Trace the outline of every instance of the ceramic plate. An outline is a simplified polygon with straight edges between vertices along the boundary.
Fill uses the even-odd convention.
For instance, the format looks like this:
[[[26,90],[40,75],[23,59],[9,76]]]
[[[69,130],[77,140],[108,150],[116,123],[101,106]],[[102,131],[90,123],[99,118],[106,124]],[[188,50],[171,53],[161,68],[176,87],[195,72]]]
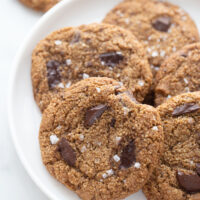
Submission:
[[[38,134],[41,117],[41,114],[33,98],[30,72],[31,70],[31,57],[32,51],[37,43],[48,34],[56,29],[68,26],[73,26],[95,22],[100,22],[104,17],[108,11],[121,1],[119,0],[65,0],[58,4],[42,17],[25,40],[18,52],[15,59],[10,83],[11,82],[8,105],[9,119],[13,140],[18,154],[24,166],[31,177],[42,191],[50,198],[56,200],[78,200],[79,198],[71,191],[67,189],[53,178],[49,174],[43,165],[41,159],[38,138]],[[200,16],[199,10],[200,6],[200,0],[171,0],[171,2],[179,5],[190,13],[190,14],[200,28]],[[145,200],[145,198],[141,191],[129,197],[128,200]]]

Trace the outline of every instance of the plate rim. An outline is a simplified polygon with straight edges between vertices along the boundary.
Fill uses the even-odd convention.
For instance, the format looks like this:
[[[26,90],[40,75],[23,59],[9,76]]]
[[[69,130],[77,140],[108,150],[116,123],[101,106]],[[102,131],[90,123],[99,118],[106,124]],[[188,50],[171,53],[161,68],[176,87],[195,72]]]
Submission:
[[[7,99],[7,114],[9,129],[9,134],[11,135],[11,139],[18,157],[26,172],[31,179],[34,183],[45,196],[51,199],[57,199],[57,197],[50,191],[44,185],[35,174],[32,169],[28,163],[26,158],[24,157],[22,149],[21,149],[17,139],[16,129],[14,123],[14,116],[12,111],[13,103],[12,99],[14,99],[13,94],[14,96],[14,91],[16,77],[17,75],[17,71],[19,67],[20,58],[21,58],[26,47],[31,38],[35,35],[35,33],[49,18],[50,17],[56,13],[62,8],[66,6],[72,2],[74,0],[63,0],[57,4],[47,12],[42,15],[38,20],[36,23],[30,30],[20,46],[17,50],[14,57],[13,61],[11,65],[11,71],[9,77],[9,81]]]

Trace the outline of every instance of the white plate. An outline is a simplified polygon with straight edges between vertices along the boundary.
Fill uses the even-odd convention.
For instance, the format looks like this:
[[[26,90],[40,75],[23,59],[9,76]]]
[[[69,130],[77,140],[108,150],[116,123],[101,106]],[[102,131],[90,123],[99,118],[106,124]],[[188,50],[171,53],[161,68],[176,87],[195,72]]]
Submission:
[[[121,1],[119,0],[65,0],[56,6],[42,17],[38,23],[33,29],[30,35],[26,39],[18,52],[14,62],[13,70],[11,78],[11,82],[8,106],[10,127],[11,127],[12,136],[17,152],[24,166],[34,181],[45,194],[52,199],[57,200],[78,200],[79,198],[72,192],[67,189],[53,178],[49,174],[42,163],[40,154],[38,138],[38,133],[41,117],[40,112],[34,101],[32,90],[30,71],[31,67],[31,54],[33,49],[40,39],[44,37],[49,33],[59,28],[67,26],[73,26],[95,22],[100,22],[108,11],[115,5]],[[171,0],[171,2],[178,4],[187,10],[198,24],[200,17],[199,11],[200,5],[200,0]],[[141,191],[127,199],[145,200],[145,198]],[[196,25],[200,26],[200,24]]]

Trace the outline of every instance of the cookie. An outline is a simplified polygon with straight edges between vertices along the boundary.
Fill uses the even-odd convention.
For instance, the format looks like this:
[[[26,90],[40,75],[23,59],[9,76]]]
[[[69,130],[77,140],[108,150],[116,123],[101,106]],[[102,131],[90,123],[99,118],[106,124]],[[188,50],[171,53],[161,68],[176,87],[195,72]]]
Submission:
[[[148,92],[152,82],[152,74],[143,47],[130,32],[116,26],[103,24],[91,24],[89,25],[85,25],[75,28],[64,28],[53,33],[48,36],[38,44],[33,53],[32,60],[32,79],[34,95],[37,103],[42,111],[46,108],[53,96],[67,87],[83,79],[91,77],[106,77],[113,78],[121,82],[131,91],[137,100],[141,103]]]
[[[156,83],[155,93],[156,97],[155,99],[156,105],[159,105],[166,101],[167,99],[182,93],[198,91],[200,90],[200,70],[199,66],[200,60],[200,43],[195,43],[197,44],[192,44],[185,47],[181,50],[175,53],[165,60],[156,76]]]
[[[145,47],[152,70],[153,74],[155,75],[159,69],[160,66],[166,57],[167,58],[171,53],[175,52],[187,44],[193,43],[199,41],[199,36],[197,28],[195,24],[188,14],[183,10],[177,6],[171,4],[166,2],[161,1],[147,0],[127,0],[119,4],[113,9],[108,13],[103,22],[120,26],[131,31],[135,35],[138,40],[142,42]]]
[[[148,200],[199,200],[200,198],[200,128],[200,92],[195,92],[193,93],[188,93],[177,96],[170,99],[160,106],[157,109],[160,114],[163,126],[164,136],[164,152],[160,160],[160,165],[154,170],[153,174],[148,182],[144,187],[143,190]]]
[[[18,0],[21,2],[25,5],[33,9],[40,11],[45,12],[55,5],[57,3],[61,1],[62,0]]]
[[[147,105],[138,104],[130,93],[118,82],[111,78],[91,78],[78,82],[64,92],[62,98],[54,98],[43,114],[39,135],[40,145],[43,162],[50,174],[67,187],[74,191],[84,200],[113,200],[125,198],[131,194],[137,192],[145,183],[148,179],[153,169],[157,164],[159,155],[162,150],[163,140],[162,128],[160,118],[155,108]]]

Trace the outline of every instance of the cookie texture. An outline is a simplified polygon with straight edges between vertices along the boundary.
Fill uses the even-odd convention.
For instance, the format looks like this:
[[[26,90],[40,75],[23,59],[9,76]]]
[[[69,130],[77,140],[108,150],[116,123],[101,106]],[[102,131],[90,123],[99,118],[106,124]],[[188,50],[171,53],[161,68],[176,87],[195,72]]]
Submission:
[[[63,88],[69,87],[73,84],[83,79],[91,77],[107,77],[112,78],[121,82],[131,91],[137,100],[141,103],[148,92],[152,82],[152,74],[143,47],[130,32],[116,26],[104,24],[91,24],[89,25],[85,25],[75,28],[65,28],[52,33],[39,43],[34,50],[32,57],[32,79],[34,95],[37,103],[42,111],[46,108],[52,97],[63,90]]]
[[[25,5],[33,9],[40,11],[45,12],[55,5],[57,3],[61,1],[62,0],[18,0],[21,2]]]
[[[200,43],[195,43],[197,44],[192,44],[185,47],[179,51],[170,56],[169,58],[165,60],[156,76],[156,87],[155,91],[156,99],[155,98],[156,105],[159,105],[167,100],[167,99],[182,93],[198,91],[200,90],[200,69],[199,65],[200,61]]]
[[[199,125],[200,117],[200,92],[196,92],[192,93],[188,93],[177,96],[170,99],[165,103],[158,107],[157,109],[160,114],[163,126],[164,136],[164,152],[160,160],[160,164],[158,166],[154,171],[150,179],[143,189],[143,190],[148,200],[199,200],[200,198],[200,136],[200,123]]]
[[[138,191],[146,182],[157,164],[163,145],[163,133],[160,118],[155,108],[147,105],[138,104],[130,93],[118,82],[112,79],[106,78],[91,78],[81,81],[73,85],[63,93],[63,98],[54,98],[43,114],[39,135],[40,145],[43,162],[50,174],[67,187],[74,191],[84,200],[115,200],[124,198]]]
[[[120,26],[131,31],[135,35],[138,40],[142,42],[145,47],[152,70],[155,75],[165,58],[167,58],[171,53],[175,52],[187,44],[190,44],[199,41],[199,36],[197,28],[193,21],[187,13],[179,7],[171,4],[167,2],[150,0],[127,0],[119,4],[113,9],[108,13],[103,22]]]

